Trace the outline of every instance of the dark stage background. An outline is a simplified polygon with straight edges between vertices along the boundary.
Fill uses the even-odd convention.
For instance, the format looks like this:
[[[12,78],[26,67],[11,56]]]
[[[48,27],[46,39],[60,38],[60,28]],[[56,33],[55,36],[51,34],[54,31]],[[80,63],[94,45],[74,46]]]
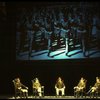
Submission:
[[[66,95],[73,95],[73,88],[78,82],[81,77],[83,77],[87,79],[87,90],[88,90],[90,85],[94,85],[96,76],[100,76],[100,60],[99,58],[91,59],[93,58],[89,59],[67,60],[49,61],[16,61],[15,56],[15,25],[13,24],[15,20],[15,13],[16,11],[13,3],[7,3],[7,21],[0,26],[4,26],[2,25],[4,24],[5,28],[1,28],[1,38],[2,36],[1,43],[2,43],[1,50],[1,55],[0,78],[0,95],[14,95],[14,87],[12,81],[14,78],[19,77],[21,78],[21,82],[27,86],[29,87],[29,93],[31,96],[32,92],[32,85],[31,80],[36,77],[38,77],[41,83],[41,84],[45,86],[45,95],[55,95],[55,90],[54,86],[57,78],[59,77],[57,76],[61,76],[65,83],[66,87]]]

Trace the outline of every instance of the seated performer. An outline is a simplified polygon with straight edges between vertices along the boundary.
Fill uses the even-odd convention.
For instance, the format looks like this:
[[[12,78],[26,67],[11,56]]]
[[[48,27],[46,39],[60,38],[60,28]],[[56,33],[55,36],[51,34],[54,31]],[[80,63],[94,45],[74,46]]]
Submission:
[[[100,81],[99,77],[96,77],[96,82],[92,88],[91,86],[91,89],[86,93],[88,94],[89,93],[93,93],[98,92],[99,89],[100,91]]]
[[[56,84],[55,85],[56,93],[57,97],[61,91],[61,95],[64,96],[65,94],[65,85],[62,79],[60,78],[62,77],[58,77]]]
[[[35,81],[33,83],[33,88],[36,93],[38,93],[38,94],[41,98],[42,94],[41,91],[42,87],[38,79],[39,78],[35,78]]]
[[[83,90],[86,86],[86,81],[82,76],[77,86],[74,87],[74,93],[84,92],[83,91]]]
[[[27,87],[20,82],[20,78],[17,78],[13,80],[13,81],[15,85],[16,90],[18,90],[22,92],[23,93],[25,93],[24,96],[25,94],[27,98],[28,96],[28,87]],[[24,88],[25,88],[25,89],[24,90]]]

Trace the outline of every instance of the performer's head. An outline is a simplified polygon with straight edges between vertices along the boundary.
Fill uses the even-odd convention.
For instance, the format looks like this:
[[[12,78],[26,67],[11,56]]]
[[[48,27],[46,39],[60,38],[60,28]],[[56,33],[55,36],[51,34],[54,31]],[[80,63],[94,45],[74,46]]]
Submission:
[[[35,78],[35,82],[38,83],[39,83],[39,79],[37,78]]]
[[[58,77],[58,81],[61,82],[62,81],[61,77]]]
[[[81,82],[84,82],[85,79],[82,77],[81,78]]]
[[[83,77],[81,77],[81,80],[83,80]]]
[[[99,77],[96,77],[96,82],[100,82]]]
[[[19,77],[15,79],[17,81],[15,82],[20,82],[20,78]]]

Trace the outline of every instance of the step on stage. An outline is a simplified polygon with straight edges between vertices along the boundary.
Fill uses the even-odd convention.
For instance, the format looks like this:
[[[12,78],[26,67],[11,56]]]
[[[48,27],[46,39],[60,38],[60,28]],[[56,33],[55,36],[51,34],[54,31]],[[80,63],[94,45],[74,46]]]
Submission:
[[[71,96],[57,96],[59,97],[53,96],[45,96],[41,97],[37,96],[38,97],[32,96],[28,96],[27,100],[28,99],[92,99],[94,98],[90,98],[90,96],[85,96],[87,97],[83,96],[83,98],[81,97],[75,98],[77,97]],[[0,96],[0,99],[15,99],[14,96]],[[94,99],[99,99],[100,99],[100,95],[99,97],[96,98],[95,96]],[[20,98],[20,97],[17,97],[16,99],[22,99]],[[21,98],[23,99],[27,99],[23,97]]]

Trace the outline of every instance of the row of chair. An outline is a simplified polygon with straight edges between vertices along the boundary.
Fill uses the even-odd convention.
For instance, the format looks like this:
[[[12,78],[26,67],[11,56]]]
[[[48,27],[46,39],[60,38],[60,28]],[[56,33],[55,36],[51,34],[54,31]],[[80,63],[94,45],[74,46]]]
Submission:
[[[100,88],[99,90],[97,89],[98,90],[92,88],[96,88],[95,87],[95,85],[92,87],[90,87],[90,89],[87,93],[86,90],[86,82],[84,88],[80,89],[81,87],[80,88],[78,83],[78,85],[74,87],[74,97],[78,98],[79,97],[83,98],[84,95],[86,99],[86,97],[89,93],[91,99],[92,96],[93,98],[96,97],[96,98],[99,97],[100,92]],[[15,99],[16,99],[18,95],[20,98],[24,98],[22,97],[27,98],[28,98],[28,87],[27,87],[20,82],[18,83],[17,84],[16,80],[17,79],[13,80],[14,85],[15,89]],[[37,97],[39,94],[39,93],[32,85],[33,91],[33,96]],[[44,94],[44,86],[41,86],[41,91],[40,91],[42,95],[41,95],[43,98]],[[34,80],[32,80],[32,84],[34,84]],[[63,96],[65,96],[65,91],[64,94]],[[61,90],[60,92],[62,92]],[[25,88],[22,88],[23,87]]]

